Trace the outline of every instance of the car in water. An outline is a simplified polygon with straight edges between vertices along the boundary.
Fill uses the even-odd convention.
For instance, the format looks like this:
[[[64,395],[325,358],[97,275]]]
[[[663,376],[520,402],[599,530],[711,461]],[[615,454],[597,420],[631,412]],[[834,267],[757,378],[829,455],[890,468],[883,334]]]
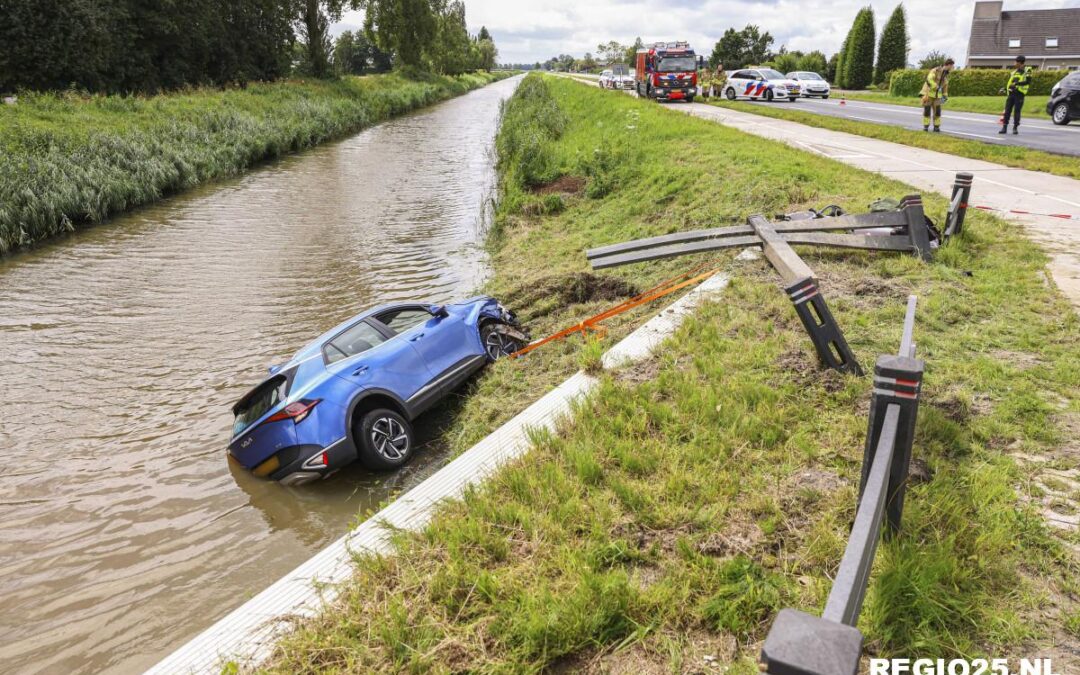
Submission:
[[[772,69],[766,68],[752,68],[733,71],[728,77],[724,92],[726,98],[733,101],[739,98],[748,98],[754,100],[764,100],[768,101],[781,100],[795,101],[801,95],[801,89],[799,83]]]
[[[614,83],[615,81],[613,71],[608,69],[602,71],[598,81],[599,86],[602,88],[614,88]]]
[[[403,303],[376,307],[347,320],[315,339],[282,365],[272,366],[268,377],[242,397],[233,407],[235,419],[227,455],[253,474],[295,486],[324,478],[356,460],[371,470],[391,470],[406,464],[415,449],[412,422],[488,363],[517,351],[530,340],[513,314],[491,297],[481,296],[453,304]]]
[[[1058,125],[1067,125],[1071,120],[1080,119],[1080,71],[1074,71],[1053,86],[1046,109],[1053,122]]]
[[[800,88],[801,96],[806,97],[820,97],[824,99],[828,99],[830,95],[831,91],[830,85],[824,77],[817,73],[809,71],[794,71],[786,75],[787,79],[797,82]]]

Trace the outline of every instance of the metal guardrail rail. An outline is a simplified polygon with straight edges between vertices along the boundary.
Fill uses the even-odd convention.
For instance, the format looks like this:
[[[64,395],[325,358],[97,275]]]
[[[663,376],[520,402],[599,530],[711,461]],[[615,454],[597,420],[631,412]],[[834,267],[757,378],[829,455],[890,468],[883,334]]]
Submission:
[[[863,604],[874,559],[884,525],[885,537],[892,537],[900,527],[924,362],[915,358],[914,327],[916,297],[909,296],[899,355],[882,355],[876,362],[866,444],[864,451],[859,503],[851,534],[823,612],[820,617],[789,608],[778,613],[763,646],[760,658],[765,671],[773,675],[854,675],[858,672],[863,640],[862,634],[855,626]]]

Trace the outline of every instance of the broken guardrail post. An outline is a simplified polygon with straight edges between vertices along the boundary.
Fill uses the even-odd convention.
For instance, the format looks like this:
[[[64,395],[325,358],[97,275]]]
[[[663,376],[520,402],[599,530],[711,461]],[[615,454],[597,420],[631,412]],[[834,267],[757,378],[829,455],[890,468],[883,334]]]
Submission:
[[[839,326],[830,311],[814,279],[807,277],[786,288],[788,294],[805,329],[810,337],[820,360],[830,368],[859,376],[863,375],[863,371],[847,343]]]
[[[947,216],[943,237],[946,241],[953,236],[961,235],[972,188],[973,174],[968,172],[958,172],[955,177],[950,200],[950,204]]]
[[[893,456],[888,488],[887,513],[888,517],[886,537],[892,537],[900,528],[924,365],[922,361],[915,358],[912,337],[914,318],[915,296],[909,296],[902,343],[899,354],[880,356],[875,364],[869,422],[860,483],[860,498],[865,490],[884,423],[886,409],[892,406],[898,407],[899,417],[896,434],[896,450]]]
[[[821,617],[787,607],[779,612],[763,645],[760,657],[763,669],[772,675],[857,675],[864,638],[856,625],[867,589],[870,574],[886,515],[890,519],[886,534],[899,526],[919,392],[924,364],[915,358],[913,335],[915,299],[912,295],[908,301],[901,346],[898,356],[881,356],[876,370],[857,512],[845,551]]]
[[[861,376],[863,372],[819,290],[814,273],[762,215],[753,215],[747,221],[760,239],[766,256],[783,279],[788,294],[804,327],[811,339],[820,360],[831,368]]]
[[[924,261],[928,262],[932,260],[933,251],[930,242],[930,236],[920,195],[907,195],[900,202],[900,209],[905,215],[907,235],[910,239],[912,250]]]

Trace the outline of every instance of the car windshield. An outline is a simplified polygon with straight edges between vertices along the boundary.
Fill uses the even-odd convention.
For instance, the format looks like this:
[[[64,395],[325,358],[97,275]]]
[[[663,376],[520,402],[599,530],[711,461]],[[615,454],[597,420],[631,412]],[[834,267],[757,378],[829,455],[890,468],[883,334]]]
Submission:
[[[679,72],[694,71],[696,68],[696,61],[694,57],[690,56],[681,56],[679,57],[665,57],[659,60],[657,68],[657,72]]]
[[[784,75],[775,70],[769,69],[762,69],[759,71],[767,80],[786,79]]]
[[[816,73],[810,72],[802,72],[798,74],[800,79],[811,80],[824,80],[821,76]]]

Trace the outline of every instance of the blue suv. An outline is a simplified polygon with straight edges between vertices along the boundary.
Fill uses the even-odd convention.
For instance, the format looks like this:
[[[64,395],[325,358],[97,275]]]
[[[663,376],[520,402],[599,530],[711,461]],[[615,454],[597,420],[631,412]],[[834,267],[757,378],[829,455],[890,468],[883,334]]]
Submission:
[[[482,296],[447,306],[413,303],[379,306],[340,324],[301,349],[284,365],[270,367],[270,376],[240,399],[233,407],[235,419],[228,455],[256,475],[289,485],[297,485],[324,478],[357,459],[372,470],[392,470],[408,462],[415,446],[411,422],[486,364],[520,349],[530,340],[514,316],[491,297]]]

